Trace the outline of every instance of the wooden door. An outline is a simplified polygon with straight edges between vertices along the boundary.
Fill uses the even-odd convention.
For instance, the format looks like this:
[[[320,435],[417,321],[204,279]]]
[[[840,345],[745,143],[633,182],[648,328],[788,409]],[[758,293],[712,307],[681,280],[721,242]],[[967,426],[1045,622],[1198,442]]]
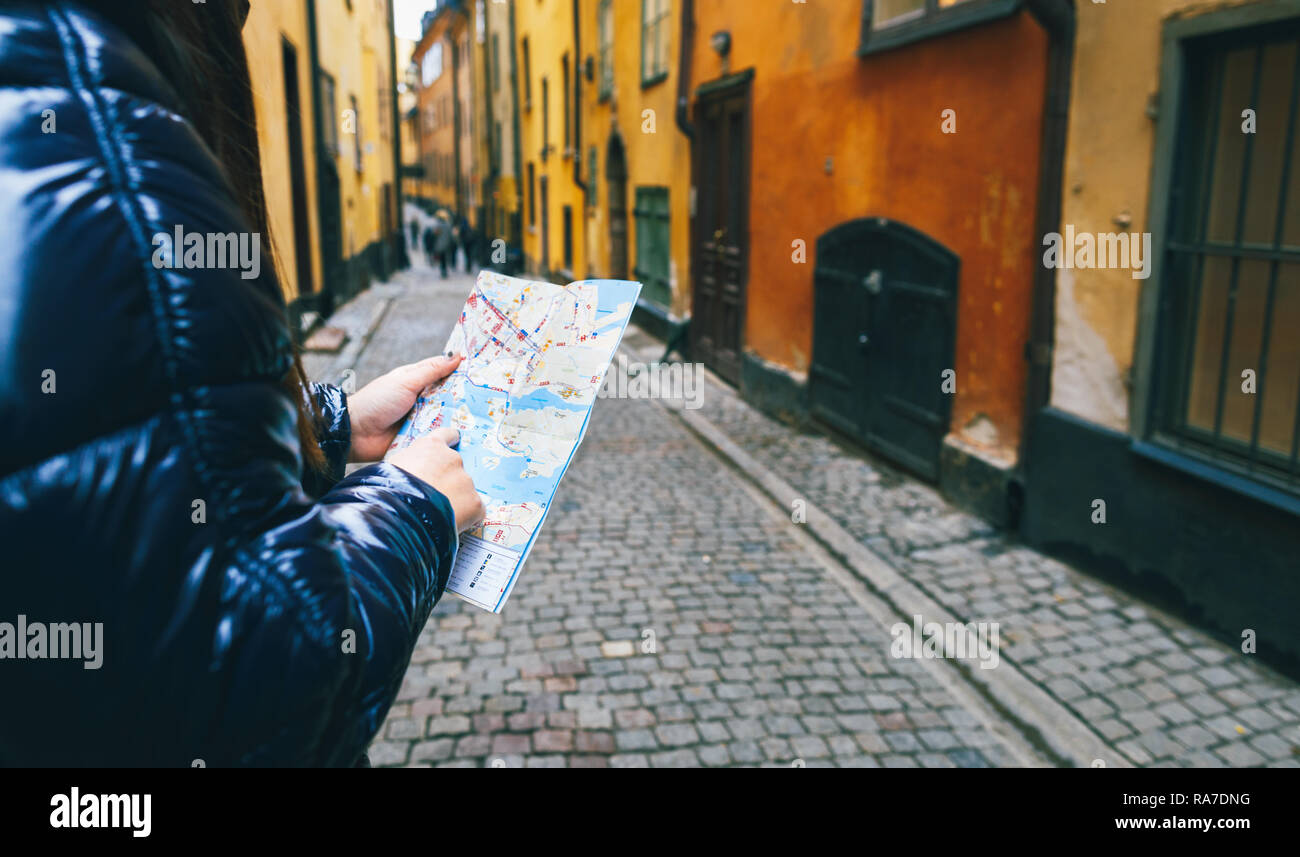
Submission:
[[[693,310],[690,330],[692,354],[729,382],[739,384],[748,267],[750,152],[750,86],[748,77],[732,85],[713,89],[699,99],[694,171],[697,194],[695,241]]]
[[[812,414],[920,475],[935,480],[938,476],[941,445],[949,425],[952,395],[943,389],[944,375],[954,364],[959,259],[946,248],[912,228],[879,217],[844,223],[819,238],[814,276],[814,353],[809,385]]]

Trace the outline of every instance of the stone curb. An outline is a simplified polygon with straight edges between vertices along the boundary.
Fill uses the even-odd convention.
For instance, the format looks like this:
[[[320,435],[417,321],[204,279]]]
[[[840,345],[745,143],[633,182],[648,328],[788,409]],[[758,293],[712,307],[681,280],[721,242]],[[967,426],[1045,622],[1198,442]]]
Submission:
[[[332,362],[322,377],[325,382],[337,385],[341,384],[343,372],[356,366],[362,353],[378,329],[393,301],[391,297],[378,298],[361,334],[353,336],[349,330],[349,340]]]

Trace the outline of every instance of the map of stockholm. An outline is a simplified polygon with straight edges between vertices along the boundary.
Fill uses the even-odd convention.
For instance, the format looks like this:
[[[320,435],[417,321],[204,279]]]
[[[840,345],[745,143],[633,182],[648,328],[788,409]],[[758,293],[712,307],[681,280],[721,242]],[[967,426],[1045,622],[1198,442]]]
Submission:
[[[500,610],[543,521],[560,480],[584,434],[589,416],[639,293],[639,283],[620,281],[579,281],[566,286],[526,281],[484,270],[467,300],[445,350],[467,355],[457,371],[419,398],[410,419],[400,430],[392,448],[399,448],[443,425],[460,430],[460,451],[467,470],[484,500],[487,515],[482,525],[463,534],[448,589],[493,612]]]

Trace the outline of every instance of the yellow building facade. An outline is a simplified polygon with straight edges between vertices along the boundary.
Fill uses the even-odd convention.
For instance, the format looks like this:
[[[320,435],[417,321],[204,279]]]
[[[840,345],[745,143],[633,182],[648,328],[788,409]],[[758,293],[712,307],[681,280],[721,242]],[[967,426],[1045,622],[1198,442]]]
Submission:
[[[481,228],[489,243],[488,252],[497,254],[494,264],[504,264],[499,252],[506,248],[516,253],[522,237],[522,191],[518,179],[521,169],[517,142],[518,118],[516,110],[518,83],[514,33],[515,27],[513,2],[487,2],[483,8],[484,32],[481,66],[484,96],[481,100],[484,108],[482,151],[486,158],[487,169],[482,170],[486,215]],[[505,245],[492,245],[499,238]]]
[[[561,282],[581,278],[589,269],[586,243],[584,172],[575,138],[577,110],[574,97],[576,68],[574,4],[568,0],[529,0],[515,5],[519,85],[519,117],[521,152],[524,174],[524,223],[523,250],[529,271]]]
[[[424,16],[422,35],[415,47],[412,59],[418,84],[417,96],[421,157],[424,168],[423,198],[458,215],[470,217],[477,195],[472,195],[471,178],[474,168],[472,74],[471,33],[473,29],[471,8],[459,0],[442,0]]]
[[[244,33],[255,99],[271,227],[277,247],[287,301],[317,297],[324,312],[364,287],[372,277],[383,277],[396,265],[399,227],[396,151],[397,144],[391,0],[309,0],[303,3],[254,3]]]
[[[1162,200],[1152,200],[1152,174],[1157,165],[1156,142],[1161,123],[1172,123],[1178,106],[1162,88],[1161,75],[1172,59],[1162,51],[1162,30],[1179,22],[1200,19],[1210,25],[1209,13],[1226,13],[1225,32],[1235,29],[1233,15],[1274,8],[1282,22],[1300,14],[1300,5],[1293,2],[1228,2],[1208,4],[1186,0],[1151,0],[1121,7],[1080,4],[1078,11],[1078,41],[1062,219],[1079,233],[1148,232]],[[1127,431],[1131,425],[1130,402],[1137,366],[1143,288],[1150,292],[1151,279],[1135,279],[1127,269],[1064,269],[1057,277],[1054,406],[1116,430]],[[1260,160],[1255,169],[1256,182],[1263,180],[1258,166],[1272,164],[1269,180],[1280,184],[1279,162]],[[1108,72],[1117,56],[1124,57],[1124,81],[1119,83]],[[1291,70],[1270,67],[1266,71],[1274,78]]]
[[[317,209],[316,161],[311,96],[312,79],[306,4],[253,3],[243,33],[253,87],[264,181],[273,239],[280,270],[280,279],[287,301],[315,291],[321,275],[321,259],[310,249],[319,245],[319,223]],[[295,211],[295,191],[306,197]],[[298,143],[290,148],[296,133]],[[294,165],[295,154],[302,166]]]
[[[588,274],[599,277],[636,279],[642,282],[642,309],[674,323],[690,315],[690,251],[691,144],[676,119],[682,5],[680,0],[581,0],[581,28],[584,175],[589,183],[586,235]]]
[[[416,43],[408,39],[396,38],[397,96],[401,161],[399,168],[403,198],[421,196],[422,180],[419,174],[421,165],[419,129],[418,90],[418,68],[412,61]]]
[[[388,0],[316,0],[320,71],[325,82],[323,98],[323,118],[332,118],[332,122],[323,122],[326,149],[330,151],[338,175],[342,215],[342,250],[344,260],[353,260],[363,253],[370,253],[398,228],[393,119],[395,83],[391,73],[392,17]]]
[[[1295,558],[1300,549],[1300,212],[1300,1],[1212,2],[1146,0],[1140,3],[1076,3],[1077,29],[1058,243],[1065,252],[1042,262],[1056,275],[1044,303],[1052,332],[1050,402],[1034,415],[1024,470],[1026,514],[1020,527],[1026,543],[1104,562],[1108,579],[1167,591],[1226,639],[1240,638],[1243,627],[1269,641],[1275,655],[1300,663],[1300,640],[1291,606],[1300,601]]]

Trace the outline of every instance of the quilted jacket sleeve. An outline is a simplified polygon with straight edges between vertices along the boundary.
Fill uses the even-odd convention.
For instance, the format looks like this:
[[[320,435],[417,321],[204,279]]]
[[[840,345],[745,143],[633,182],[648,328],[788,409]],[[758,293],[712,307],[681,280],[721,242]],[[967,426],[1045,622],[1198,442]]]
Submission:
[[[346,394],[340,388],[330,385],[312,383],[308,392],[312,400],[313,410],[317,414],[316,433],[320,447],[325,457],[325,467],[322,472],[310,467],[304,472],[303,483],[304,488],[311,497],[319,497],[344,477],[351,444],[351,428]]]
[[[0,319],[0,542],[6,549],[0,604],[34,618],[102,623],[101,664],[91,668],[75,660],[10,661],[4,694],[25,704],[0,706],[0,764],[55,765],[352,765],[371,740],[396,696],[418,636],[446,584],[456,546],[453,512],[445,496],[389,463],[371,465],[339,480],[315,501],[303,491],[294,404],[280,385],[292,362],[282,300],[269,258],[242,269],[202,259],[204,239],[215,235],[255,244],[215,160],[178,111],[173,93],[149,61],[105,22],[71,2],[15,3],[0,13],[0,208]],[[337,391],[315,388],[328,420],[321,437],[336,478],[346,457],[346,399]],[[157,254],[160,234],[180,237],[173,255]],[[41,112],[57,114],[58,133],[41,132]]]

